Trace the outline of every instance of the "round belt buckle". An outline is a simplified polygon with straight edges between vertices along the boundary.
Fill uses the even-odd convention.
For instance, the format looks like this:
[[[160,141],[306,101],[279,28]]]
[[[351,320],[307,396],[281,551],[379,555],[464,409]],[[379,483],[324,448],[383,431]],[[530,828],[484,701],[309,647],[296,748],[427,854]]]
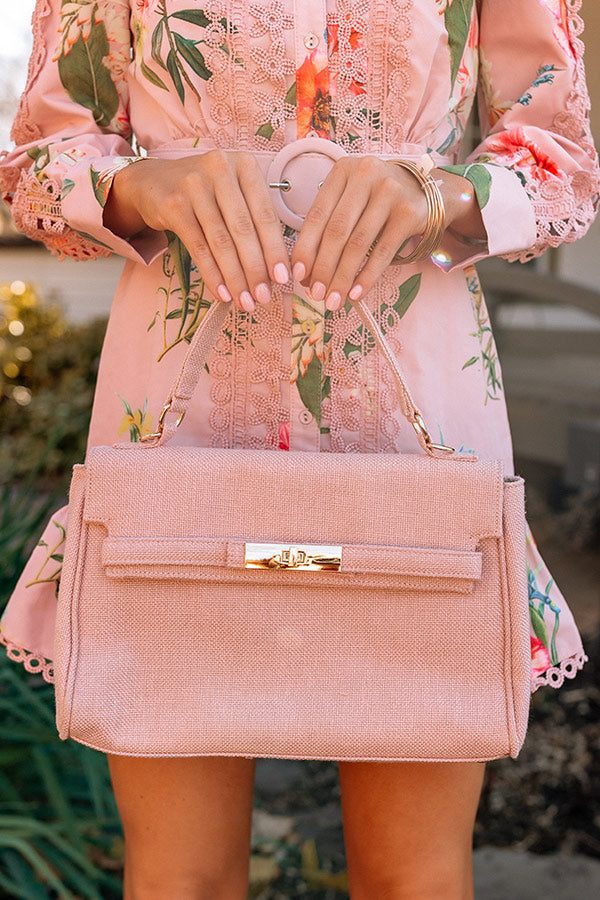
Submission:
[[[295,229],[301,228],[305,216],[313,202],[320,186],[337,160],[346,155],[346,151],[339,145],[326,139],[317,137],[307,137],[293,142],[285,146],[275,155],[267,171],[267,183],[271,189],[273,205],[282,222]]]

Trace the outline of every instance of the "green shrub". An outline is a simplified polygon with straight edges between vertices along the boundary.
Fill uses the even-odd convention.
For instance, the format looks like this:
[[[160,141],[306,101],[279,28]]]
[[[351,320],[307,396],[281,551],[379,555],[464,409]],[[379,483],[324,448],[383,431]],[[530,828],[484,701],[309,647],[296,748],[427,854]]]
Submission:
[[[99,359],[107,321],[100,319],[78,326],[68,323],[60,306],[40,303],[32,287],[20,280],[9,284],[0,284],[0,484],[7,484],[38,467],[38,487],[67,489],[73,464],[83,460]],[[42,468],[37,465],[42,456],[45,460]]]

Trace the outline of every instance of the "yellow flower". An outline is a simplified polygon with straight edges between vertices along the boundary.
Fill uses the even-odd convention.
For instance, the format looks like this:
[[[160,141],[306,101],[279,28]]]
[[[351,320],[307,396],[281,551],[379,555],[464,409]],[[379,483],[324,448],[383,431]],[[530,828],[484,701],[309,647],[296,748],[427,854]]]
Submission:
[[[119,436],[121,436],[127,431],[133,428],[131,439],[134,441],[139,441],[141,437],[152,432],[152,416],[148,414],[143,414],[139,408],[132,414],[128,413],[124,415],[118,430]]]
[[[315,352],[318,359],[322,359],[323,350],[324,320],[323,312],[314,308],[298,296],[294,301],[292,307],[293,313],[292,336],[292,382],[296,381],[299,373],[303,378]]]

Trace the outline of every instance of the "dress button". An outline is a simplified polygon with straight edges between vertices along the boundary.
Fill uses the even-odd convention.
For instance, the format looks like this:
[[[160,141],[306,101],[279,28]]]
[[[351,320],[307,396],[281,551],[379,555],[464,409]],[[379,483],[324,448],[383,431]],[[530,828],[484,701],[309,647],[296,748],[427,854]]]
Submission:
[[[309,31],[304,37],[304,43],[306,48],[311,50],[316,48],[319,43],[319,39],[317,35]]]
[[[308,424],[312,421],[313,417],[310,412],[306,408],[299,413],[299,419],[302,424]]]

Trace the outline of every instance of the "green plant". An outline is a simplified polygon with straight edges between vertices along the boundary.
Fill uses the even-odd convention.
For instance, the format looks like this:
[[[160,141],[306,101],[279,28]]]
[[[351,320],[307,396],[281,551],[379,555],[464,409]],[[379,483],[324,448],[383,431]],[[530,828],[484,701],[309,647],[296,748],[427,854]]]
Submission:
[[[105,318],[76,326],[67,321],[60,306],[42,303],[31,286],[20,280],[9,284],[0,284],[0,483],[6,484],[23,477],[37,466],[37,488],[67,488],[73,464],[82,460],[85,454],[90,415],[100,353],[106,326]],[[48,435],[57,437],[48,447]],[[43,455],[43,468],[37,465]]]
[[[58,738],[54,722],[53,689],[37,676],[30,676],[5,658],[0,656],[0,890],[6,896],[34,900],[117,900],[122,891],[121,878],[108,870],[120,871],[122,864],[122,842],[119,818],[111,791],[106,756],[71,741],[64,743]]]

